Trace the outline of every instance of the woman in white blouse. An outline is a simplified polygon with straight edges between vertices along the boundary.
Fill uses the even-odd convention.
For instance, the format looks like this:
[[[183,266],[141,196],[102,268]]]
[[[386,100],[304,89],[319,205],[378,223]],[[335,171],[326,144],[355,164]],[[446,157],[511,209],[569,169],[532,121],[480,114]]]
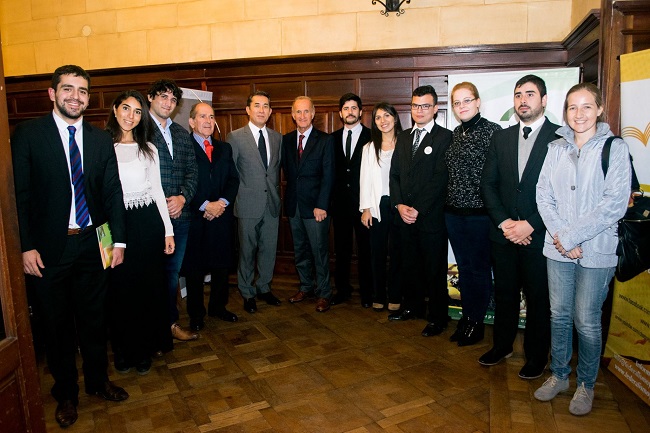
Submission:
[[[370,231],[371,255],[373,277],[373,310],[383,311],[388,299],[388,311],[400,310],[401,296],[399,285],[399,264],[397,231],[393,225],[394,211],[390,206],[389,187],[389,173],[397,136],[402,130],[400,119],[394,107],[386,102],[380,102],[374,106],[371,129],[371,141],[363,147],[360,178],[360,209],[362,222]],[[390,271],[387,279],[386,262],[390,254]]]
[[[172,341],[167,314],[167,297],[163,280],[163,254],[172,254],[174,250],[173,230],[161,184],[158,152],[155,146],[148,141],[152,128],[152,123],[144,97],[138,91],[130,90],[122,93],[113,102],[106,128],[114,140],[127,217],[127,242],[123,265],[113,269],[110,276],[109,308],[112,347],[114,354],[114,365],[117,371],[125,374],[135,367],[139,375],[147,374],[151,366],[151,355],[159,351],[168,351],[172,349]]]

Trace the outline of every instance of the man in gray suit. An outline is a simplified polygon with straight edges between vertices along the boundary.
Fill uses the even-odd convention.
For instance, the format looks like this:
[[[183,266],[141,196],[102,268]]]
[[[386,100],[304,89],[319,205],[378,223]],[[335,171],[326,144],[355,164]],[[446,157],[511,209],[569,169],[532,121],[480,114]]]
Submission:
[[[244,301],[244,309],[251,314],[257,311],[256,296],[270,305],[279,306],[281,301],[270,292],[270,283],[272,279],[275,264],[280,210],[280,150],[282,138],[281,134],[265,126],[272,112],[269,95],[263,91],[257,91],[248,97],[246,110],[249,117],[249,124],[228,134],[226,141],[232,145],[233,157],[240,179],[239,191],[234,206],[234,214],[238,219],[239,252],[238,275],[238,286]],[[255,280],[255,263],[257,263],[257,279]]]

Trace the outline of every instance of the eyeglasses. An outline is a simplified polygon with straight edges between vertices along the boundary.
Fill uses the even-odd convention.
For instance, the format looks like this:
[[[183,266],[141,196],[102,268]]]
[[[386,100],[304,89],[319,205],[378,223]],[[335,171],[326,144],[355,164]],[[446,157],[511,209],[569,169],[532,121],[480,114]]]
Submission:
[[[421,110],[426,111],[430,109],[433,105],[431,104],[411,104],[411,108],[414,110]]]
[[[460,101],[454,101],[452,105],[455,107],[459,107],[461,106],[468,105],[473,101],[477,99],[475,98],[467,98]]]

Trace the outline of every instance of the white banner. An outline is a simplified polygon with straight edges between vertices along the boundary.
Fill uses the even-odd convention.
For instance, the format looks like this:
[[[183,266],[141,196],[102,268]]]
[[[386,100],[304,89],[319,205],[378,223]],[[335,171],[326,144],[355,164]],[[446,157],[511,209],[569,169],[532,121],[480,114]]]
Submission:
[[[466,81],[473,83],[478,89],[481,101],[480,110],[482,117],[499,124],[504,128],[516,124],[518,120],[514,112],[513,99],[515,83],[524,76],[530,74],[537,75],[545,81],[547,89],[547,100],[546,115],[552,123],[563,124],[563,106],[566,94],[571,87],[579,82],[579,68],[562,68],[558,69],[524,70],[487,73],[480,73],[449,75],[448,79],[449,111],[447,126],[452,130],[460,124],[453,114],[451,106],[451,91],[456,84]]]

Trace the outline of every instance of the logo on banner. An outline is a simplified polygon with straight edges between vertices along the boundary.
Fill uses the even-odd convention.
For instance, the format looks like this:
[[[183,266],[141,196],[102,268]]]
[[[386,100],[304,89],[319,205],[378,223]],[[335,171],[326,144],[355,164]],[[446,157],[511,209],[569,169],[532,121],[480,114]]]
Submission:
[[[645,146],[647,146],[650,139],[650,121],[646,126],[645,131],[641,131],[640,129],[633,126],[624,127],[622,130],[622,137],[631,137],[636,139],[641,142]]]

